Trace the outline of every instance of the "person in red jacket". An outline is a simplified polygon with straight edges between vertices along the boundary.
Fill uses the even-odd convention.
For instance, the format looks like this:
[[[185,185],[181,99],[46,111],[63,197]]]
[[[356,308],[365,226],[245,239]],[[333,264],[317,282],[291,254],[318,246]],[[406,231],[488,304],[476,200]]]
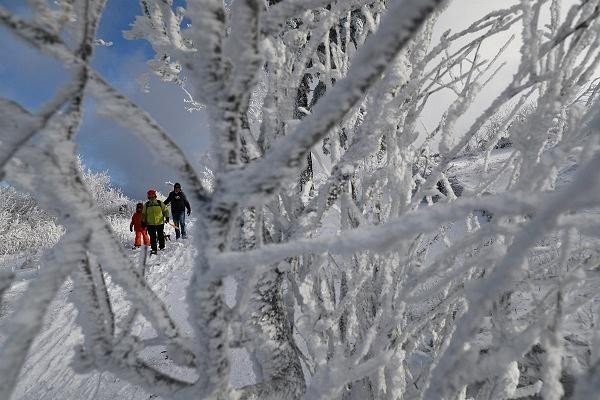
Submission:
[[[142,238],[145,246],[150,246],[150,238],[147,231],[146,227],[142,227],[142,219],[143,203],[137,203],[136,208],[136,212],[133,214],[130,225],[130,230],[132,233],[135,228],[135,239],[133,248],[137,248],[141,247],[142,243]]]

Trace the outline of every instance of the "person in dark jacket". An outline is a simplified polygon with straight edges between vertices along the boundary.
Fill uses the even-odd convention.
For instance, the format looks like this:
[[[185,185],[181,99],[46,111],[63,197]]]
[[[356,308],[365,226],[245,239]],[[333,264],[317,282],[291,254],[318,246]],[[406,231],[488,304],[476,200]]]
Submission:
[[[170,192],[164,203],[166,205],[170,204],[172,217],[174,223],[178,229],[175,229],[176,239],[182,238],[186,239],[185,220],[185,212],[187,208],[187,215],[189,216],[191,212],[191,207],[184,193],[182,192],[180,183],[174,183],[174,190]]]
[[[169,221],[169,213],[164,203],[157,199],[157,195],[155,189],[150,189],[147,193],[148,201],[144,204],[142,212],[142,226],[146,227],[150,236],[151,248],[151,254],[157,254],[157,240],[158,242],[158,247],[161,251],[165,248],[164,227],[164,223]]]

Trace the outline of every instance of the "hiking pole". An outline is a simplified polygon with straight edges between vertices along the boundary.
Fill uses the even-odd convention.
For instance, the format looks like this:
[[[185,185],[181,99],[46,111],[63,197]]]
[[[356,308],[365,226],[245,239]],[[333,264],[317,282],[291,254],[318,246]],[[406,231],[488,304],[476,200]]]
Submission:
[[[174,229],[179,230],[181,230],[179,229],[181,228],[176,225],[170,222],[167,222],[167,224],[171,225]]]

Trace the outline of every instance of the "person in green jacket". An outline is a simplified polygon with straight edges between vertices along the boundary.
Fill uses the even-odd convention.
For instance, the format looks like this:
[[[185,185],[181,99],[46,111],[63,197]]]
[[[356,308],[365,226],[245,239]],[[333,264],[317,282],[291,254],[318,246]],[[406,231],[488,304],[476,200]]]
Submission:
[[[144,205],[142,212],[142,225],[146,227],[151,241],[151,254],[157,254],[157,240],[158,242],[158,249],[163,250],[165,246],[164,227],[164,223],[169,221],[169,212],[164,203],[157,199],[156,192],[154,189],[150,189],[147,193],[148,200]]]

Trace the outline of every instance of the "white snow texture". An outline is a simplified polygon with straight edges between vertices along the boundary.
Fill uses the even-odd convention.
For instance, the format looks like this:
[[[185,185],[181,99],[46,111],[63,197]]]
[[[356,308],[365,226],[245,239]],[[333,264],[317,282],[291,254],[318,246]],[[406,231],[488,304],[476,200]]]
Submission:
[[[0,393],[1,399],[425,399],[600,399],[600,274],[600,77],[600,0],[512,0],[473,21],[455,21],[461,28],[448,31],[442,22],[452,0],[188,0],[185,7],[174,7],[172,0],[140,0],[140,14],[124,37],[149,42],[156,56],[148,62],[149,72],[184,89],[189,111],[208,114],[211,144],[200,171],[155,119],[108,83],[90,64],[96,47],[113,45],[95,34],[107,0],[29,1],[23,18],[0,5],[0,25],[15,39],[64,64],[72,79],[35,113],[9,98],[0,98]],[[107,173],[95,174],[81,165],[74,142],[90,97],[97,111],[128,129],[175,169],[194,211],[188,219],[189,239],[167,242],[166,250],[150,257],[144,249],[130,250],[133,239],[127,228],[136,203],[111,186]]]

